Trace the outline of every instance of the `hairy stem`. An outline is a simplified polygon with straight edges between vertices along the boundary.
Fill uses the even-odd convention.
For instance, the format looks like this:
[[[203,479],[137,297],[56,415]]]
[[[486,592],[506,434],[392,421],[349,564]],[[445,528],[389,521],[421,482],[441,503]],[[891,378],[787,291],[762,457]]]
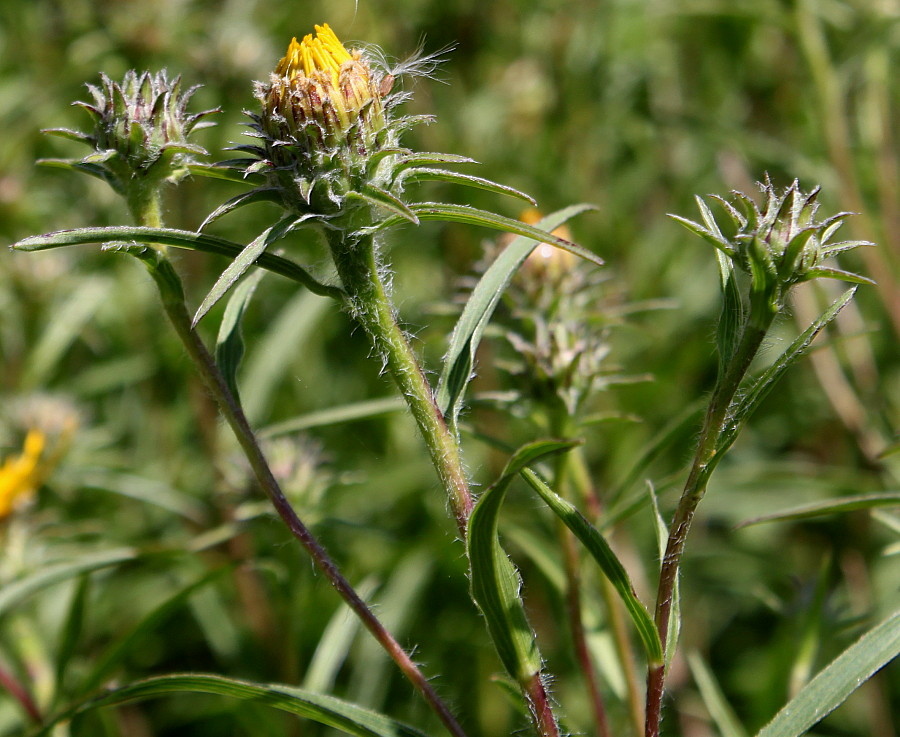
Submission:
[[[655,617],[667,661],[670,654],[665,652],[675,589],[685,546],[697,506],[705,493],[710,475],[720,460],[716,447],[721,434],[725,428],[735,394],[762,342],[775,314],[767,313],[749,321],[744,329],[739,343],[720,376],[709,403],[690,472],[670,526],[666,551],[663,558],[657,594]],[[645,737],[658,737],[665,678],[665,665],[650,668],[648,674]]]
[[[457,443],[438,408],[431,388],[405,334],[399,325],[376,259],[373,236],[348,236],[345,232],[329,231],[327,235],[339,276],[348,295],[348,302],[353,316],[370,335],[378,352],[408,405],[423,437],[436,470],[449,500],[461,537],[465,539],[468,519],[473,507],[473,502]]]
[[[146,265],[157,286],[166,313],[175,331],[241,446],[259,484],[294,537],[298,540],[333,587],[384,649],[433,710],[454,737],[466,737],[465,733],[448,707],[440,698],[408,654],[379,620],[346,579],[323,547],[298,516],[277,482],[239,403],[235,398],[205,345],[191,326],[191,318],[186,308],[181,281],[167,257],[161,252],[149,248],[134,252]],[[157,198],[157,208],[135,213],[140,225],[160,227],[160,216]]]

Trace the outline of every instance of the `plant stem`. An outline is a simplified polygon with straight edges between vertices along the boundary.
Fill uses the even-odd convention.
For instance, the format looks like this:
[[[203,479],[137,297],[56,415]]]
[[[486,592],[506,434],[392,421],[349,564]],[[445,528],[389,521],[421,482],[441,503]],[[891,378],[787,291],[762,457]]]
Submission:
[[[436,403],[433,392],[403,330],[399,326],[376,259],[374,238],[370,235],[356,236],[339,231],[327,231],[327,235],[339,276],[348,295],[348,302],[353,316],[371,336],[391,375],[408,405],[423,437],[450,503],[461,538],[465,539],[468,519],[474,505],[458,447]]]
[[[599,688],[596,670],[588,647],[582,613],[580,558],[574,535],[562,521],[558,520],[557,525],[560,542],[564,556],[564,566],[567,586],[566,595],[569,625],[577,660],[583,675],[597,730],[598,737],[611,737],[604,700]],[[575,472],[573,451],[557,456],[554,485],[563,497],[571,497],[570,490]],[[556,417],[554,432],[558,437],[570,437],[575,433],[571,416]]]
[[[467,737],[448,707],[440,698],[408,654],[382,624],[345,578],[322,545],[300,519],[287,499],[274,476],[239,403],[235,398],[205,345],[191,326],[191,318],[186,308],[181,281],[168,258],[157,250],[147,248],[135,253],[146,265],[157,285],[165,311],[174,329],[240,444],[261,487],[292,534],[304,547],[317,567],[422,696],[454,737]],[[160,215],[157,198],[157,208],[136,214],[140,225],[160,227]]]
[[[707,409],[690,472],[670,527],[666,551],[662,562],[658,587],[655,617],[665,656],[664,661],[668,661],[667,640],[674,594],[686,541],[697,506],[705,493],[710,475],[721,458],[721,453],[717,454],[717,443],[728,421],[729,411],[738,388],[759,348],[774,317],[774,312],[758,316],[751,313],[734,353],[728,361],[718,380]],[[658,737],[665,678],[665,664],[651,668],[648,673],[645,737]]]

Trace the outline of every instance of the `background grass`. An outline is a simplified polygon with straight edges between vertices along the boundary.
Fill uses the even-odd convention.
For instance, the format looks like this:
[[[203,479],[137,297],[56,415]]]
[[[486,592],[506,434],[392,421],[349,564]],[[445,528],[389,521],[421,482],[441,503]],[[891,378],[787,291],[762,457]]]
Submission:
[[[427,52],[453,45],[436,81],[418,80],[408,112],[437,114],[437,122],[408,136],[413,148],[466,154],[482,162],[476,173],[529,191],[546,212],[582,200],[600,208],[572,223],[574,238],[606,258],[612,364],[650,380],[610,388],[595,407],[637,420],[599,425],[587,439],[588,459],[600,494],[625,479],[643,448],[708,390],[715,372],[712,340],[719,297],[712,250],[664,216],[668,211],[694,217],[693,195],[751,188],[767,172],[779,183],[821,184],[824,211],[857,210],[846,235],[879,242],[845,265],[877,279],[842,317],[831,341],[779,384],[714,479],[685,562],[683,648],[700,652],[747,729],[759,729],[809,671],[816,672],[870,624],[898,607],[900,516],[887,510],[731,529],[738,521],[831,496],[897,489],[896,428],[900,395],[898,260],[897,58],[900,10],[895,0],[711,0],[552,2],[402,0],[358,3],[138,0],[6,0],[0,11],[0,241],[55,229],[125,222],[124,206],[102,184],[33,165],[36,158],[82,155],[75,145],[39,134],[41,127],[83,127],[87,116],[70,105],[102,71],[116,79],[129,69],[168,69],[199,85],[193,110],[222,106],[216,127],[197,136],[215,157],[241,137],[242,109],[253,106],[251,79],[264,79],[291,38],[326,20],[343,40],[362,39],[401,59],[423,40]],[[45,709],[83,691],[88,683],[187,669],[316,686],[438,732],[424,708],[373,644],[357,634],[332,594],[254,493],[231,442],[160,313],[150,281],[133,262],[88,248],[32,255],[0,253],[0,374],[5,446],[13,453],[36,406],[53,419],[76,411],[81,424],[68,453],[31,508],[3,523],[0,573],[6,585],[51,565],[126,546],[135,558],[22,598],[0,615],[0,665],[26,680]],[[437,681],[473,736],[505,734],[522,725],[491,676],[501,670],[467,595],[462,550],[410,418],[396,412],[358,422],[323,426],[282,439],[272,453],[296,503],[340,562]],[[248,312],[242,392],[253,422],[262,427],[309,412],[391,394],[362,334],[332,305],[269,275]],[[392,254],[400,312],[434,370],[453,320],[448,304],[492,237],[467,227],[425,225],[396,232]],[[589,730],[588,713],[563,630],[552,519],[525,492],[507,502],[508,542],[524,572],[529,606],[572,731]],[[317,729],[257,707],[194,695],[101,713],[72,726],[75,735],[307,735]],[[816,730],[819,735],[893,735],[900,719],[900,670],[886,670]],[[650,509],[644,505],[618,527],[613,540],[645,597],[656,558]],[[167,225],[194,229],[214,206],[238,190],[226,182],[192,179],[170,194]],[[676,700],[665,723],[668,735],[714,735],[690,672],[679,658],[670,681]],[[646,470],[669,511],[697,428],[688,422]],[[598,608],[594,642],[614,725],[624,722],[621,687]],[[261,204],[221,220],[212,230],[246,243],[271,222],[273,211]],[[185,252],[178,262],[196,305],[225,264],[211,257]],[[784,345],[832,293],[827,286],[800,291],[774,342]],[[518,215],[518,205],[478,191],[459,193],[436,186],[424,194]],[[474,412],[468,421],[512,442],[528,437],[524,424],[495,413]],[[476,481],[489,483],[504,457],[469,439],[466,459]],[[21,734],[23,716],[13,700],[0,695],[0,734]],[[326,256],[298,236],[287,248],[302,262],[322,265]],[[478,388],[498,386],[487,344]],[[155,614],[116,657],[110,649]],[[205,328],[212,337],[219,310]]]

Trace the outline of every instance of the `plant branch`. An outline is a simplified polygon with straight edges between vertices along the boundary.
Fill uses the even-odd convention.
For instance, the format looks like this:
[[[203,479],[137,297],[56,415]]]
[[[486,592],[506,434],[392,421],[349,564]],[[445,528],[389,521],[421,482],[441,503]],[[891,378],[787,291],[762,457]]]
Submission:
[[[708,406],[691,469],[669,530],[668,542],[661,567],[657,596],[655,617],[667,662],[671,655],[666,650],[674,593],[684,549],[697,507],[705,493],[710,475],[721,458],[721,453],[716,454],[718,441],[727,424],[733,399],[774,318],[774,313],[766,312],[760,315],[752,315],[744,327],[740,341],[718,380]],[[658,737],[665,677],[665,664],[651,668],[648,673],[645,737]]]

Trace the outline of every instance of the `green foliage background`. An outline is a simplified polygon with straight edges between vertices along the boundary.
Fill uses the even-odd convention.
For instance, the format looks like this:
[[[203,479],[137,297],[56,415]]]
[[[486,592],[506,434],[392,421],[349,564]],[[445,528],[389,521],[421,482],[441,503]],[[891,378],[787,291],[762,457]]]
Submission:
[[[413,148],[466,154],[482,162],[477,173],[532,193],[545,213],[581,200],[599,207],[572,224],[575,239],[604,257],[613,365],[648,380],[614,387],[597,399],[597,409],[630,419],[597,425],[585,446],[599,493],[623,481],[647,443],[703,396],[716,372],[712,343],[719,290],[712,250],[665,217],[668,211],[694,217],[693,195],[751,188],[767,172],[779,183],[822,184],[824,211],[855,210],[848,236],[878,241],[878,250],[848,257],[847,267],[877,279],[880,287],[862,289],[829,348],[789,373],[715,476],[685,563],[683,648],[703,655],[746,728],[756,731],[788,697],[791,686],[829,661],[870,624],[898,607],[900,516],[865,512],[732,530],[742,520],[828,497],[899,488],[895,444],[900,381],[898,275],[897,67],[900,8],[895,0],[609,0],[605,2],[430,0],[351,3],[157,0],[6,0],[0,7],[0,241],[61,228],[125,223],[125,207],[101,183],[34,166],[35,159],[83,154],[40,128],[84,126],[86,115],[69,106],[102,71],[116,80],[131,68],[180,72],[188,85],[201,84],[192,109],[222,106],[216,127],[196,137],[216,157],[241,136],[242,109],[254,106],[251,81],[267,76],[291,38],[326,20],[343,40],[362,39],[401,59],[422,42],[428,52],[453,45],[434,80],[415,81],[409,112],[437,114],[436,122],[409,135]],[[84,248],[32,255],[0,253],[0,386],[7,453],[19,448],[21,407],[48,395],[77,408],[82,422],[68,454],[29,510],[2,524],[2,582],[120,546],[136,550],[134,561],[95,572],[84,590],[83,622],[73,622],[78,578],[25,597],[0,614],[0,664],[28,680],[42,705],[80,693],[106,652],[181,590],[203,580],[144,629],[100,677],[126,682],[153,673],[203,669],[256,680],[314,685],[439,733],[432,718],[376,647],[345,620],[335,597],[254,493],[230,441],[162,316],[151,283],[132,261]],[[463,552],[410,418],[395,412],[291,435],[274,452],[295,501],[354,582],[360,585],[458,710],[471,735],[503,735],[523,725],[491,676],[501,669],[467,594]],[[248,313],[242,392],[253,423],[262,426],[391,392],[361,333],[331,304],[268,275]],[[492,236],[466,227],[424,225],[397,232],[392,252],[400,314],[435,369],[452,323],[451,299]],[[529,607],[572,732],[587,730],[588,716],[563,629],[552,521],[529,495],[512,494],[503,529],[525,577]],[[315,735],[316,728],[256,706],[192,695],[86,717],[72,735]],[[866,687],[815,733],[888,737],[900,722],[900,674],[895,665]],[[613,540],[646,598],[656,551],[651,511],[645,503],[617,528]],[[166,217],[170,227],[193,228],[236,188],[225,182],[191,179],[169,194]],[[705,707],[684,661],[677,660],[670,683],[677,701],[665,722],[669,734],[710,735]],[[645,470],[670,510],[697,427],[689,423]],[[185,252],[178,262],[196,305],[225,264],[211,257]],[[261,204],[218,222],[211,230],[246,243],[271,222],[272,212]],[[621,688],[598,608],[596,645],[614,722],[622,721]],[[529,438],[525,423],[486,411],[470,414],[469,422],[512,443]],[[487,484],[503,465],[503,455],[469,439],[466,459],[475,479]],[[431,195],[518,215],[518,206],[489,194],[433,189]],[[0,694],[0,735],[21,734],[23,719],[14,701]],[[793,315],[799,323],[832,293],[823,288],[799,291]],[[302,263],[322,263],[326,257],[299,236],[287,246]],[[487,344],[478,389],[491,390],[499,382]],[[785,342],[798,332],[793,318],[778,327]]]

